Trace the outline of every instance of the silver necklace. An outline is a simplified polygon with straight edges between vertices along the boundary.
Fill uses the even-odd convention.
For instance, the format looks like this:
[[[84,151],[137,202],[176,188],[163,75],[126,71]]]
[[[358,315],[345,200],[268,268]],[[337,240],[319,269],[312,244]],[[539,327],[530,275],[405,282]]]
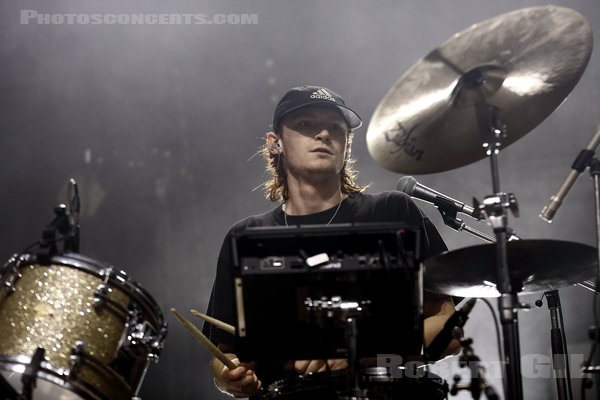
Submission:
[[[344,199],[343,197],[342,199],[338,204],[336,209],[333,215],[326,225],[330,225],[336,216],[339,210]],[[284,211],[282,206],[282,210],[284,214],[284,218],[285,226],[288,227],[289,227],[287,218],[287,214],[285,210]]]

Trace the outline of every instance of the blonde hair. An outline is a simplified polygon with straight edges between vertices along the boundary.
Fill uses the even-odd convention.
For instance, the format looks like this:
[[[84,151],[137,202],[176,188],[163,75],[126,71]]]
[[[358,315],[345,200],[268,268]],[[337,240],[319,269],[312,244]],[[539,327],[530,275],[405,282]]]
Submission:
[[[280,152],[278,153],[272,153],[266,141],[261,151],[265,164],[266,171],[268,178],[264,183],[266,198],[274,202],[277,201],[286,202],[289,198],[289,193],[287,181],[287,176],[284,167],[284,154]],[[341,190],[343,194],[359,193],[365,190],[368,186],[364,186],[360,185],[355,182],[358,173],[354,168],[355,159],[352,158],[348,147],[345,161],[342,169],[340,175]],[[275,126],[273,131],[281,136],[281,126]],[[348,134],[348,143],[352,143],[353,133],[351,130]]]

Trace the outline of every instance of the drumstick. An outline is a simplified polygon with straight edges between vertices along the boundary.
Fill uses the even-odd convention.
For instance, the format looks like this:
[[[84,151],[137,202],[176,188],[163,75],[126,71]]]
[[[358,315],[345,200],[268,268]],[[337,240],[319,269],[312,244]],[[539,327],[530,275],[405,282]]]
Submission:
[[[175,308],[171,308],[171,311],[181,324],[217,358],[230,370],[237,368],[237,365],[235,364],[197,328],[188,320],[179,313]]]
[[[235,326],[231,325],[219,320],[202,313],[198,312],[197,310],[191,309],[190,312],[200,318],[233,335],[235,335]]]

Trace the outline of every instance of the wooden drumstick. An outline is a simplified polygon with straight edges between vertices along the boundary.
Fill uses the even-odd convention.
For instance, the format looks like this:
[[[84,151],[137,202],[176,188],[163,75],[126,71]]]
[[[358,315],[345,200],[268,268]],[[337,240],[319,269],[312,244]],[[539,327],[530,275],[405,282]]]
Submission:
[[[191,309],[190,312],[196,316],[231,334],[235,336],[235,326],[231,325],[219,320],[202,313],[198,312],[197,310]]]
[[[181,324],[217,358],[230,370],[237,368],[237,365],[235,364],[216,346],[197,328],[188,320],[179,313],[175,308],[171,308],[171,311]]]

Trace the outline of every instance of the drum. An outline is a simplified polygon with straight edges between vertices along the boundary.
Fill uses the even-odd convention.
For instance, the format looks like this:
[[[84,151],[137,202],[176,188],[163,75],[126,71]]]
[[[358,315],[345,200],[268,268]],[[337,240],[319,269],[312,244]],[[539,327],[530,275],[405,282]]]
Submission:
[[[424,369],[414,370],[407,370],[400,368],[375,367],[361,369],[361,379],[364,386],[368,388],[369,400],[396,400],[413,399],[417,398],[421,400],[439,400],[446,399],[449,390],[448,385],[442,378]]]
[[[347,386],[348,380],[347,375],[347,371],[343,370],[329,372],[317,373],[296,376],[289,378],[276,381],[268,386],[265,393],[261,396],[261,400],[270,400],[274,399],[283,400],[337,400],[338,396],[338,391],[344,390]]]
[[[360,375],[362,394],[355,397],[347,394],[348,386],[347,371],[339,371],[311,374],[278,381],[268,386],[265,393],[261,396],[261,400],[270,400],[274,399],[283,400],[344,400],[352,398],[363,400],[412,400],[417,398],[421,400],[442,400],[447,398],[448,391],[448,385],[441,377],[423,370],[413,375],[408,374],[403,370],[397,369],[393,370],[385,367],[374,367],[370,368],[363,368]]]
[[[140,285],[133,281],[122,271],[78,254],[68,253],[45,260],[35,255],[22,255],[9,261],[2,271],[0,284],[0,374],[19,392],[29,389],[22,384],[23,378],[35,380],[34,399],[78,399],[107,400],[130,399],[137,394],[150,362],[156,362],[163,347],[168,328],[155,301]]]

